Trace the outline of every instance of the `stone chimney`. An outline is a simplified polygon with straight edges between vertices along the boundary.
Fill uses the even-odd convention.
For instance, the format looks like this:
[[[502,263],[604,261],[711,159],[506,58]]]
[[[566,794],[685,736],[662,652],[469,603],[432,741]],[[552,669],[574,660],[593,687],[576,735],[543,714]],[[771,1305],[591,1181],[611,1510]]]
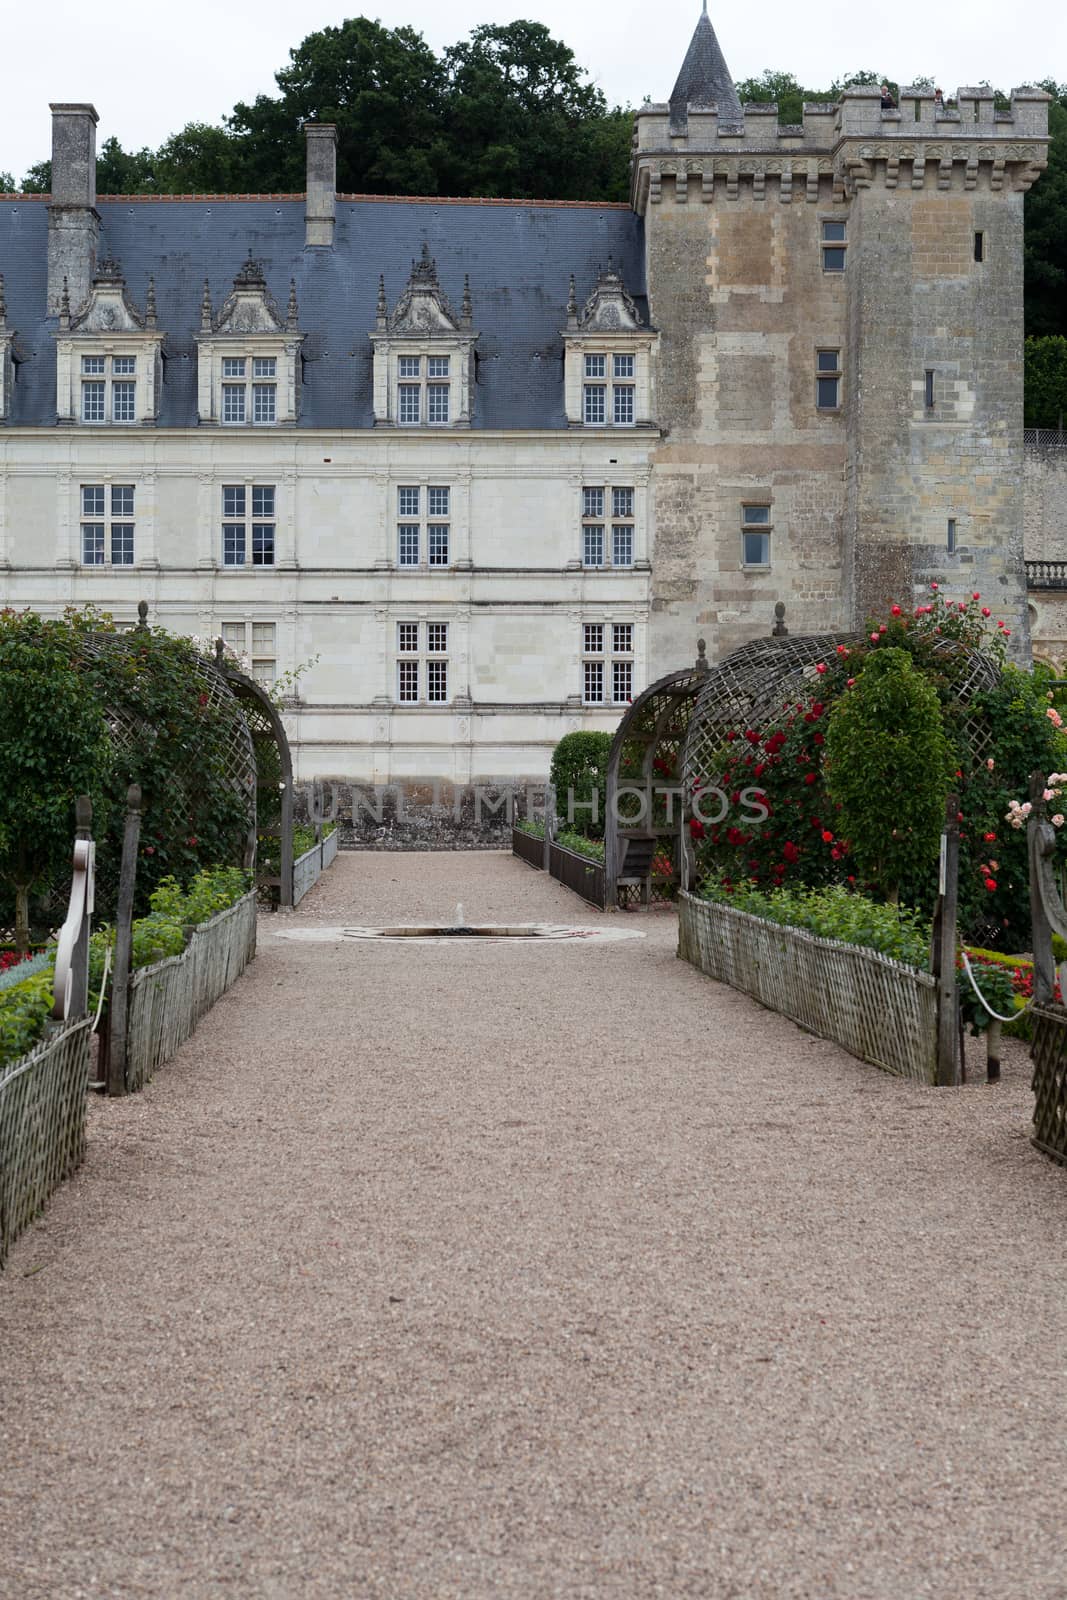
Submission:
[[[310,247],[333,247],[336,203],[336,157],[337,131],[335,125],[306,123],[304,129],[306,140],[306,245]]]
[[[51,201],[49,206],[48,241],[47,315],[59,316],[66,280],[71,308],[77,312],[87,298],[96,264],[100,221],[96,208],[96,128],[99,117],[91,104],[51,104],[53,127]]]

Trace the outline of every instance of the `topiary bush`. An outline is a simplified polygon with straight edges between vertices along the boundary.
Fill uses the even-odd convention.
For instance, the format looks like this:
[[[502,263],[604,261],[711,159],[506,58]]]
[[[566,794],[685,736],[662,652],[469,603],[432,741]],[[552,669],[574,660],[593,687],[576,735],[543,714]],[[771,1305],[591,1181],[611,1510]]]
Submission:
[[[861,872],[891,899],[897,900],[900,882],[931,871],[936,862],[953,768],[937,692],[916,669],[910,653],[899,648],[882,648],[868,658],[862,674],[838,701],[829,718],[825,747],[827,791],[838,808],[838,825]]]
[[[613,739],[612,734],[597,732],[575,732],[564,736],[555,747],[550,770],[550,780],[555,789],[558,817],[574,831],[591,838],[602,838],[605,830],[606,781],[607,765]],[[573,820],[571,820],[570,795],[573,795]]]

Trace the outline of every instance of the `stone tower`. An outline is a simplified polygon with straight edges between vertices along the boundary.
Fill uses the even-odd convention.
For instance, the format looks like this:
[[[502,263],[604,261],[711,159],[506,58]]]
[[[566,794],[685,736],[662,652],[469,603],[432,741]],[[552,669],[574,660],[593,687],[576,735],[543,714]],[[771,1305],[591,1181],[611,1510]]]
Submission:
[[[658,416],[664,435],[654,459],[655,528],[651,677],[684,659],[692,633],[709,630],[715,657],[769,628],[776,600],[787,601],[792,632],[861,626],[869,611],[923,592],[930,581],[984,589],[1025,650],[1026,613],[1022,542],[1022,201],[1045,161],[1047,98],[1040,90],[1016,90],[1009,112],[996,112],[988,91],[961,90],[948,108],[927,89],[903,91],[900,108],[883,106],[877,89],[848,89],[836,105],[805,105],[801,125],[779,125],[777,105],[741,105],[705,9],[668,104],[642,106],[636,118],[631,203],[644,220],[651,322],[661,330],[657,377]]]

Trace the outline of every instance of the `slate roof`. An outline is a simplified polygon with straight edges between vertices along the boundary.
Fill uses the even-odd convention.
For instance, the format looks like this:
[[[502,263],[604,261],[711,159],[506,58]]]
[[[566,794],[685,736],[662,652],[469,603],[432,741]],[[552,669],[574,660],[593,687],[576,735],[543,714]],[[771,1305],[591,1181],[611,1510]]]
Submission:
[[[643,224],[626,206],[339,197],[334,249],[305,249],[304,196],[229,199],[220,197],[118,198],[97,201],[102,221],[99,255],[120,261],[132,301],[142,311],[149,274],[155,278],[159,328],[168,336],[159,427],[196,426],[196,344],[203,279],[209,277],[216,310],[231,291],[234,276],[249,255],[262,262],[273,299],[284,309],[290,277],[296,280],[305,361],[301,429],[372,427],[372,343],[379,274],[384,272],[390,309],[401,294],[425,239],[435,259],[443,293],[458,307],[465,273],[470,275],[478,358],[474,427],[482,429],[564,428],[563,343],[569,275],[575,273],[579,304],[593,291],[599,267],[613,258],[646,321]],[[18,365],[12,425],[54,425],[56,416],[54,340],[57,320],[44,318],[47,272],[47,204],[37,198],[0,199],[0,271],[5,281],[8,328],[18,331]]]
[[[688,105],[717,106],[721,120],[742,121],[743,113],[734,84],[706,10],[706,1],[705,8],[699,20],[669,102],[671,131],[686,129]]]

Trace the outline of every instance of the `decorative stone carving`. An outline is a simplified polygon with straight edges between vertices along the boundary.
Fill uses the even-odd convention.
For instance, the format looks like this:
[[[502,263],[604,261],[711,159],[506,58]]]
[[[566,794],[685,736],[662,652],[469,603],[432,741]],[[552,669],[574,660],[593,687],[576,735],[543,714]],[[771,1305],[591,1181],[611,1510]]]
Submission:
[[[130,297],[120,263],[110,258],[99,262],[84,303],[73,311],[66,279],[61,294],[57,341],[57,421],[62,425],[118,426],[134,424],[154,424],[158,416],[165,336],[158,328],[154,284],[149,278],[143,314]]]
[[[469,278],[465,278],[460,312],[458,316],[440,284],[435,262],[425,241],[420,258],[412,263],[408,282],[390,314],[384,279],[380,277],[375,328],[370,337],[374,350],[374,426],[470,426],[474,393],[474,350],[479,336],[473,325],[473,304]]]
[[[270,292],[261,263],[248,258],[233,280],[233,289],[215,317],[209,282],[205,280],[201,304],[201,327],[195,338],[198,349],[198,413],[200,423],[230,426],[293,426],[299,413],[302,334],[299,330],[299,312],[294,279],[290,282],[285,316]]]

